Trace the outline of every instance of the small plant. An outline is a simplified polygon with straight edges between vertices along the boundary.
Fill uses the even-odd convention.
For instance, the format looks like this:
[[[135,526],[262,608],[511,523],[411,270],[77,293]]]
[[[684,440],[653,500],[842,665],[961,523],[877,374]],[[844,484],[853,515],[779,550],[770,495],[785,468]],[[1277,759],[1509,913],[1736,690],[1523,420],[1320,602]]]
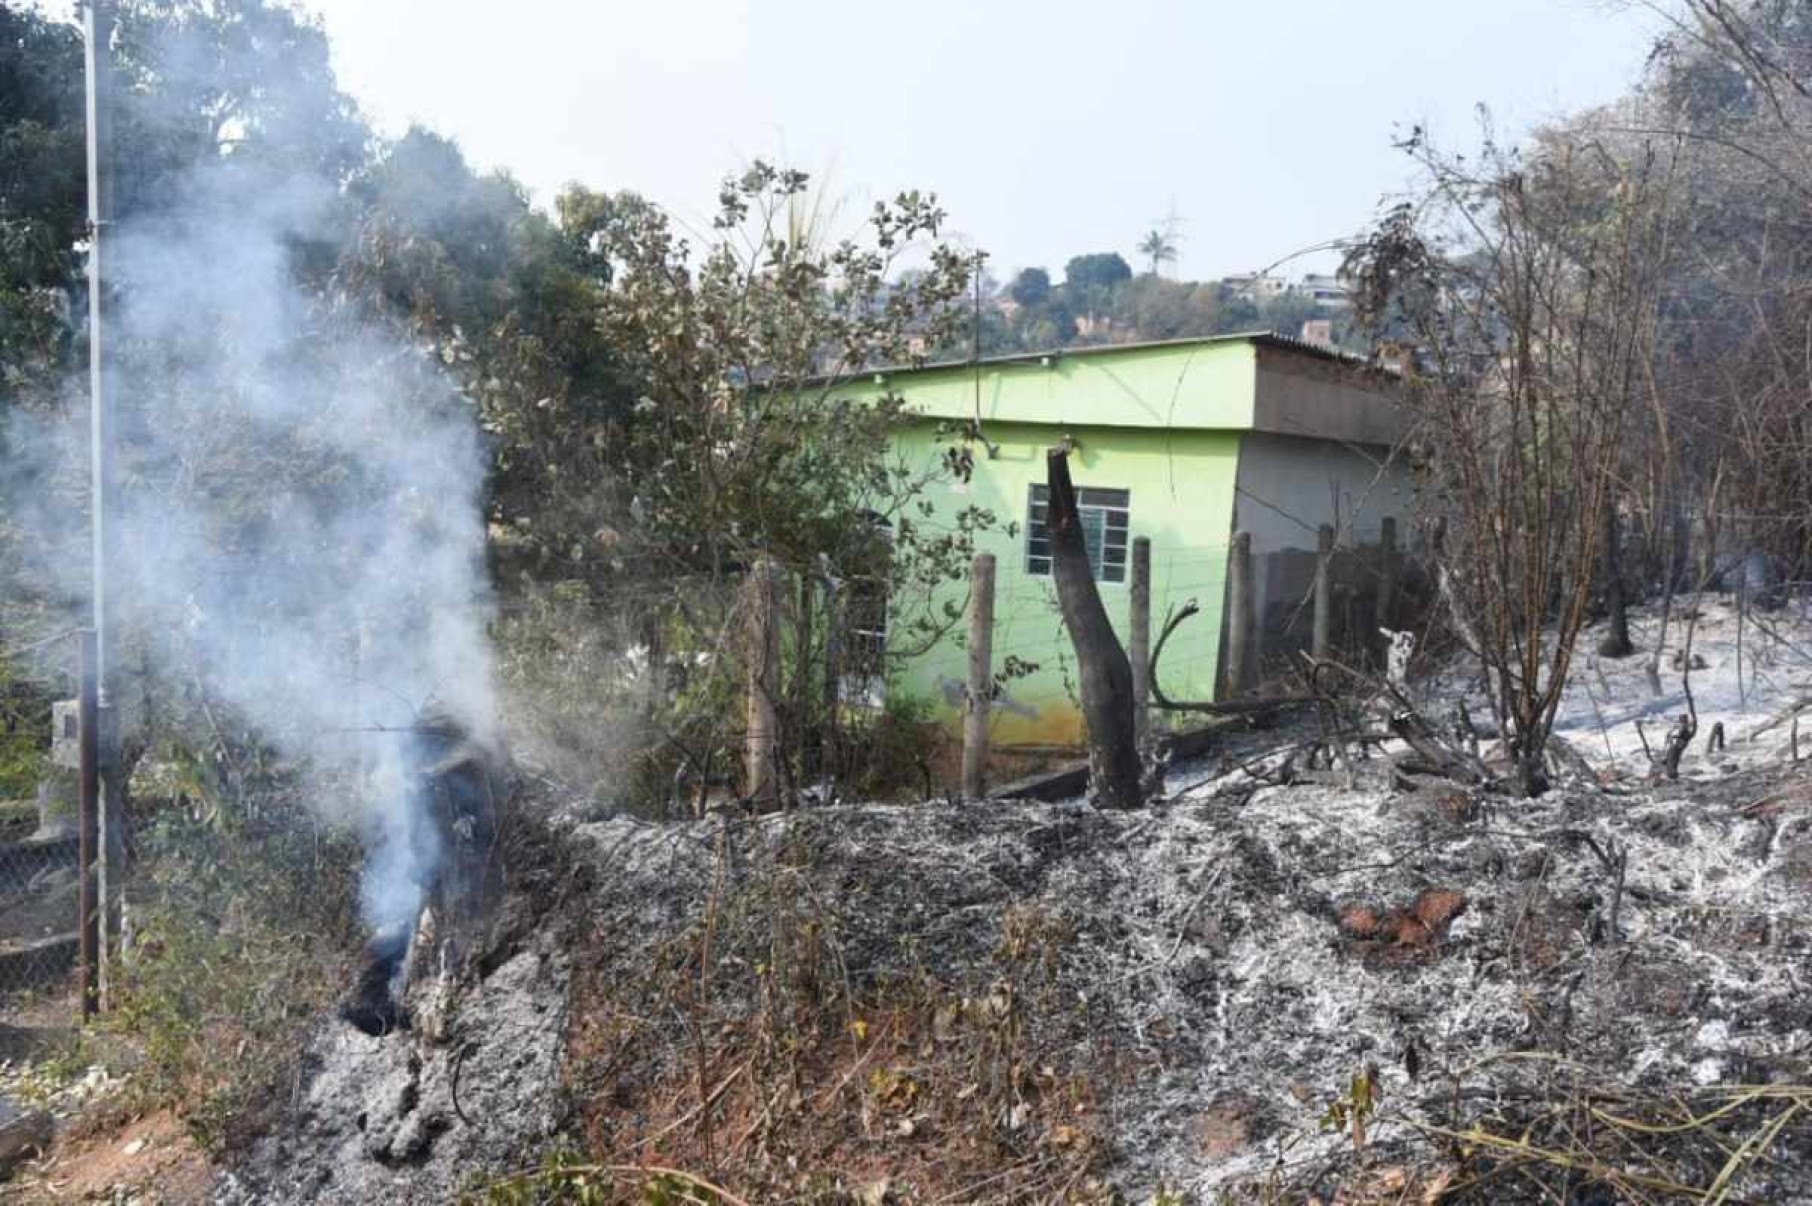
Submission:
[[[1376,1112],[1381,1096],[1376,1065],[1369,1063],[1353,1074],[1344,1094],[1337,1096],[1330,1104],[1320,1120],[1323,1131],[1342,1132],[1350,1130],[1355,1150],[1362,1150],[1367,1142],[1367,1124]]]
[[[935,719],[931,705],[924,700],[892,692],[880,710],[848,726],[841,741],[843,792],[853,799],[881,799],[909,792],[928,791],[934,764],[951,741],[945,728]]]

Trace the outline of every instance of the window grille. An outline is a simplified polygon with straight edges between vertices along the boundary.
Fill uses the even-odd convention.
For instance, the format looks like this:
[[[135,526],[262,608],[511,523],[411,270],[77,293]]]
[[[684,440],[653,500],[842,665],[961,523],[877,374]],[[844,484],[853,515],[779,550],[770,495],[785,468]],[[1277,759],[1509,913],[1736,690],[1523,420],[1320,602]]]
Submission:
[[[1130,524],[1130,493],[1127,489],[1077,488],[1078,510],[1093,575],[1097,582],[1123,584],[1126,580]],[[1048,486],[1035,483],[1029,486],[1026,558],[1027,573],[1037,576],[1050,576],[1052,565],[1047,521],[1048,509]]]

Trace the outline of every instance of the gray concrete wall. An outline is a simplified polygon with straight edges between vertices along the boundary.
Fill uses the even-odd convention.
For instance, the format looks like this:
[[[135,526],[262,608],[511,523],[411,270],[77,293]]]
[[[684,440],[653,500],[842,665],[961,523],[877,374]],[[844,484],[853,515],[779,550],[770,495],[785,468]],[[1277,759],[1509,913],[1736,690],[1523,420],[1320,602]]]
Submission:
[[[1354,443],[1388,447],[1400,441],[1406,428],[1406,416],[1399,403],[1400,383],[1386,371],[1260,344],[1258,348],[1253,417],[1253,430],[1284,436],[1313,436]]]
[[[1242,436],[1232,530],[1249,532],[1252,539],[1255,613],[1259,620],[1261,660],[1272,664],[1309,644],[1318,529],[1323,523],[1335,526],[1337,554],[1333,565],[1335,645],[1370,644],[1377,623],[1373,612],[1381,522],[1386,516],[1397,519],[1400,556],[1409,550],[1413,484],[1405,463],[1384,448],[1256,432]]]

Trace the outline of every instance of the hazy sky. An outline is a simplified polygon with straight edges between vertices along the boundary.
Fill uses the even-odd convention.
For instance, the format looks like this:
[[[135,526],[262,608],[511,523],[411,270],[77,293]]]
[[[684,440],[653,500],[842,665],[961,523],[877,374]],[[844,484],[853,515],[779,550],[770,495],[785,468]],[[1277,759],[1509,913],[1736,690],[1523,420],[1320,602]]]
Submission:
[[[456,138],[477,165],[508,167],[545,203],[565,181],[642,192],[700,228],[707,223],[721,176],[753,157],[776,158],[829,178],[853,225],[875,197],[913,186],[938,193],[955,230],[991,253],[997,273],[1034,263],[1054,270],[1077,252],[1116,249],[1132,259],[1138,238],[1172,210],[1183,220],[1180,275],[1199,278],[1255,269],[1308,245],[1353,232],[1408,178],[1392,132],[1422,122],[1452,142],[1473,138],[1481,101],[1507,132],[1617,95],[1637,73],[1656,24],[1641,8],[1598,0],[1194,0],[551,0],[305,0],[327,23],[342,81],[386,132],[418,120]],[[1290,267],[1326,267],[1325,255]]]

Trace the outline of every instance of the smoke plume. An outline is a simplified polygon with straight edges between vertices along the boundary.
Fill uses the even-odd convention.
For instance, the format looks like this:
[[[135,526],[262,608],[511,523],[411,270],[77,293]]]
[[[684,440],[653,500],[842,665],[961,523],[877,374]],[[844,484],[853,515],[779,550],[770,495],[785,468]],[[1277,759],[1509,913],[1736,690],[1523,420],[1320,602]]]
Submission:
[[[200,699],[340,788],[351,782],[351,800],[322,796],[325,813],[361,824],[369,853],[362,900],[367,920],[378,929],[412,923],[441,852],[409,780],[407,730],[430,700],[475,734],[490,734],[494,721],[481,496],[486,465],[473,412],[431,351],[338,290],[327,270],[346,220],[340,192],[322,181],[225,160],[186,173],[153,211],[123,222],[106,247],[116,305],[105,339],[117,385],[118,496],[109,593],[122,636],[121,699],[128,725],[147,682],[169,711]],[[17,422],[8,434],[12,482],[80,481],[84,454],[76,422],[61,430]],[[77,514],[15,497],[13,514],[37,517],[53,555],[40,569],[74,598],[88,591]]]

